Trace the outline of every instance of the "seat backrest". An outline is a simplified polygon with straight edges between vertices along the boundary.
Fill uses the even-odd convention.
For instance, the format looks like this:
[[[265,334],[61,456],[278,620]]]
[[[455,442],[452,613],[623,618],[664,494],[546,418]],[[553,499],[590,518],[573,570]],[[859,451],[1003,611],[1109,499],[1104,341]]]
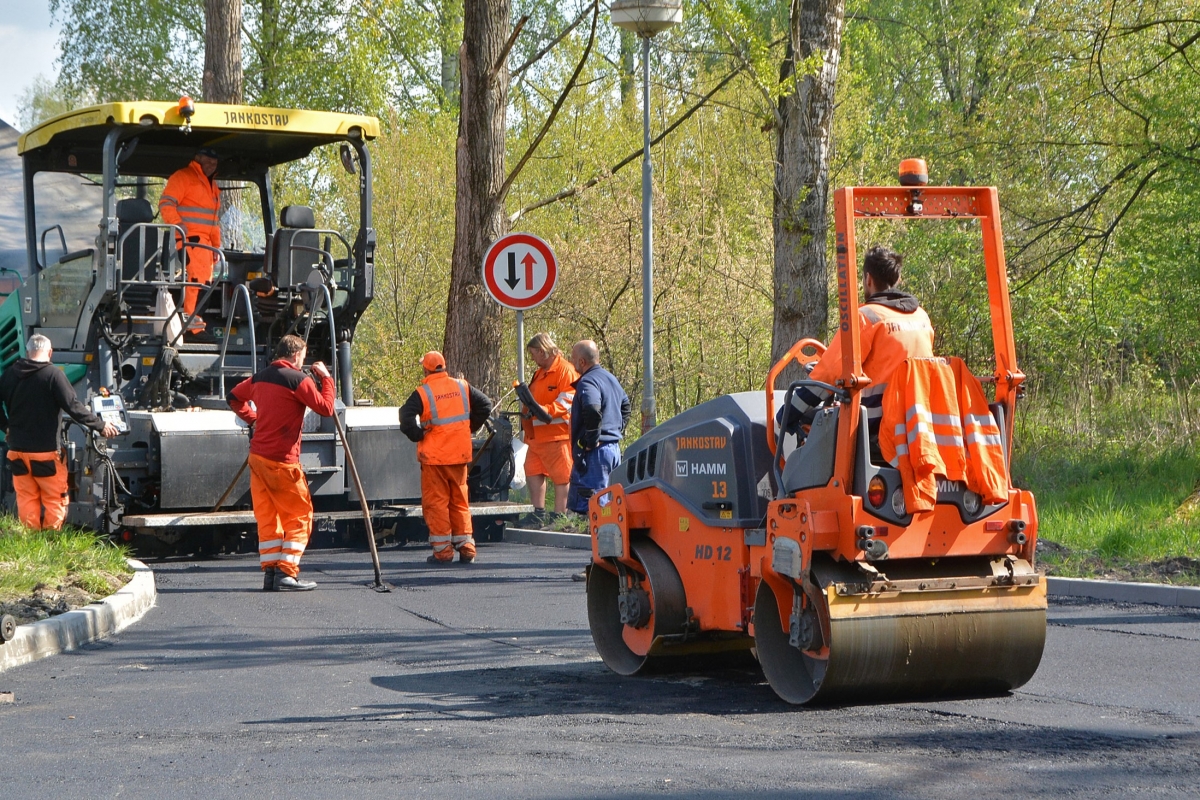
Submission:
[[[121,254],[123,279],[128,280],[136,278],[140,267],[143,261],[149,261],[152,265],[156,259],[158,247],[158,232],[151,228],[146,228],[125,240]],[[116,209],[119,235],[123,235],[136,224],[153,222],[154,213],[149,200],[142,198],[127,198],[118,201]],[[148,269],[144,277],[151,280],[154,276],[152,270]]]
[[[315,231],[315,214],[309,206],[286,206],[280,213],[280,227],[274,234],[269,248],[268,261],[272,279],[276,286],[290,286],[305,282],[314,266],[320,261],[320,256],[311,250],[297,248],[319,248],[319,235]]]

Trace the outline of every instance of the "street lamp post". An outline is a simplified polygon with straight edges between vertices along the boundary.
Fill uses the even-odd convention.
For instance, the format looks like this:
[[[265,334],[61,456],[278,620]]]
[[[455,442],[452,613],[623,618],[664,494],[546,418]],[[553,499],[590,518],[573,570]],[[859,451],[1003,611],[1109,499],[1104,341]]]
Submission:
[[[650,116],[649,57],[650,39],[658,33],[680,23],[682,19],[682,0],[615,0],[611,4],[611,19],[616,26],[635,33],[642,38],[643,105],[642,233],[643,267],[642,283],[643,301],[643,393],[641,405],[643,434],[656,425],[653,361],[653,282],[652,167],[650,153]]]

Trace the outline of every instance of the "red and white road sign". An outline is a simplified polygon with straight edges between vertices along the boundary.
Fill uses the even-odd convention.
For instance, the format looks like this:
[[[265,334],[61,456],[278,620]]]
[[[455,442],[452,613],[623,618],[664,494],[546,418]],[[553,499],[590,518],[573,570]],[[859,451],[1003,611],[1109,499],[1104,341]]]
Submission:
[[[500,305],[519,311],[527,310],[537,306],[549,297],[556,285],[558,274],[556,257],[548,243],[536,236],[526,233],[511,233],[495,241],[486,252],[482,267],[482,278],[489,293]]]

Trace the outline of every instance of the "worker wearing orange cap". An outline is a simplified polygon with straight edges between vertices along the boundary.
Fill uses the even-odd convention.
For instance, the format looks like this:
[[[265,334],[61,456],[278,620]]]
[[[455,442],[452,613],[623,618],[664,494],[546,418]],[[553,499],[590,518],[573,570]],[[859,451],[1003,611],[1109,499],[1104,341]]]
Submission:
[[[163,222],[182,227],[190,244],[198,244],[221,248],[221,234],[219,222],[219,190],[213,178],[219,163],[218,154],[213,148],[203,147],[198,150],[189,164],[171,175],[166,184],[159,202],[159,211]],[[215,257],[213,250],[189,246],[186,251],[187,281],[195,283],[211,283]],[[200,286],[189,286],[185,288],[184,309],[189,317],[195,312],[200,290]],[[205,323],[197,319],[188,327],[191,334],[205,331]]]
[[[422,477],[422,512],[429,531],[433,554],[426,560],[432,564],[450,564],[457,550],[460,563],[471,563],[476,555],[472,522],[468,502],[467,474],[473,448],[471,434],[481,428],[493,409],[491,400],[464,380],[452,378],[447,374],[445,359],[439,351],[429,351],[420,360],[425,376],[421,384],[399,409],[400,429],[411,440],[416,442]]]

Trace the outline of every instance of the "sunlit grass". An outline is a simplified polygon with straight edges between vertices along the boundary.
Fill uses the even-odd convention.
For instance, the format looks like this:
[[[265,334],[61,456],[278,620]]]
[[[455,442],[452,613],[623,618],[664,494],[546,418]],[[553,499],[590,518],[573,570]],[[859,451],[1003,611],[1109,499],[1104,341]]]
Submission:
[[[1181,405],[1167,398],[1155,404],[1150,393],[1137,393],[1136,399],[1117,396],[1095,406],[1082,426],[1060,405],[1028,411],[1018,422],[1013,470],[1015,482],[1035,493],[1039,518],[1039,537],[1064,546],[1068,552],[1047,552],[1042,561],[1058,574],[1087,575],[1134,563],[1150,563],[1172,558],[1200,558],[1200,511],[1184,505],[1200,479],[1200,460],[1189,421],[1176,418]]]
[[[40,585],[54,587],[64,584],[67,580],[93,595],[102,596],[111,593],[111,586],[106,576],[132,574],[126,560],[128,554],[126,548],[111,543],[93,532],[72,528],[61,531],[28,531],[13,517],[0,515],[0,601],[28,596]]]

